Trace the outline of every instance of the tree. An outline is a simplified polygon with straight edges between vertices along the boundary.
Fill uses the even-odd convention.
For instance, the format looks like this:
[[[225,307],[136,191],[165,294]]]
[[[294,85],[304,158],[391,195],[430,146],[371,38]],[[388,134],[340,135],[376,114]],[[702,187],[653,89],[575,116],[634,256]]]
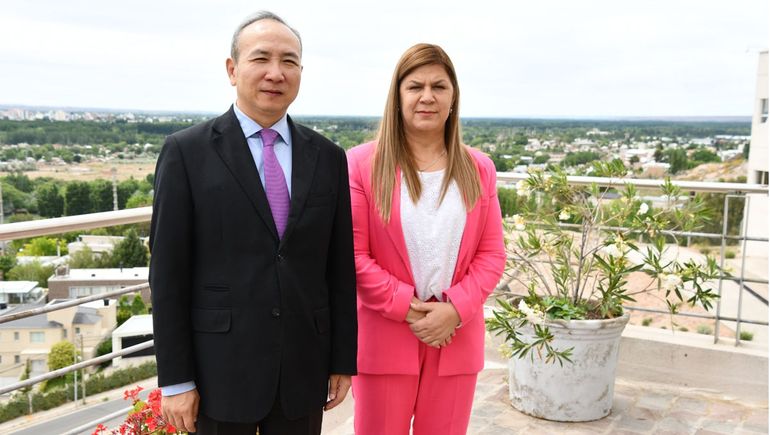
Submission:
[[[10,270],[17,265],[17,261],[15,255],[12,254],[14,253],[10,253],[5,255],[0,256],[0,281],[4,280]]]
[[[27,281],[36,281],[40,287],[46,288],[48,287],[47,282],[48,278],[52,276],[54,270],[54,266],[43,266],[39,261],[34,261],[30,263],[21,265],[22,264],[17,265],[9,270],[8,275],[8,280]]]
[[[0,181],[3,185],[2,186],[4,205],[4,209],[5,213],[14,213],[36,211],[36,206],[34,202],[34,197],[31,193],[27,193],[18,189],[14,185],[10,184],[3,180],[4,181]]]
[[[569,152],[561,162],[562,167],[575,166],[592,162],[600,160],[602,156],[599,153],[591,151],[580,151],[578,152]]]
[[[74,215],[87,214],[93,211],[90,194],[91,190],[89,182],[79,181],[73,181],[66,185],[65,192],[65,211],[68,216]]]
[[[39,214],[44,217],[50,218],[64,216],[64,197],[58,184],[51,182],[47,182],[37,187],[35,194],[37,201]]]
[[[128,200],[125,205],[126,209],[148,206],[152,205],[153,198],[150,194],[141,192],[142,191],[136,191]]]
[[[489,156],[492,160],[496,168],[496,171],[501,172],[505,172],[510,171],[513,167],[513,163],[511,159],[507,159],[502,157],[498,154],[494,153]]]
[[[146,267],[148,264],[148,249],[141,240],[134,229],[130,229],[125,234],[125,238],[120,242],[116,244],[112,254],[113,262],[123,267]]]
[[[708,150],[704,149],[699,149],[691,154],[691,159],[699,164],[702,163],[721,162],[721,158],[716,154]]]
[[[108,252],[96,253],[90,248],[88,246],[84,246],[79,250],[70,254],[70,258],[68,262],[70,268],[75,269],[100,268],[109,268],[114,267],[111,256]]]
[[[657,162],[663,162],[664,160],[664,154],[663,149],[661,145],[657,145],[653,156],[656,163]]]
[[[68,341],[60,341],[52,346],[49,352],[48,359],[49,372],[72,365],[75,361],[76,349],[74,344]],[[47,381],[41,386],[41,390],[45,391],[62,384],[66,376],[68,378],[72,375],[70,374],[60,377],[51,379]]]
[[[507,217],[511,216],[517,213],[519,209],[519,202],[517,192],[515,188],[498,187],[498,197],[501,209],[502,216]]]
[[[132,315],[148,314],[148,309],[141,296],[142,295],[138,293],[134,295],[133,300],[131,304],[131,311]]]
[[[34,189],[34,185],[28,176],[19,171],[6,176],[5,181],[9,184],[13,186],[20,191],[27,193],[31,193]]]
[[[513,140],[514,144],[519,145],[526,145],[528,142],[528,137],[524,134],[520,133],[516,133],[513,137]]]
[[[67,251],[66,243],[60,239],[55,239],[44,237],[37,237],[24,245],[23,254],[29,256],[47,256],[66,255]]]
[[[56,370],[73,364],[76,349],[74,344],[68,341],[60,341],[51,347],[48,357],[48,363],[49,371]]]
[[[688,161],[686,151],[679,149],[670,149],[665,152],[666,157],[666,161],[670,164],[670,169],[671,174],[675,174],[682,170],[688,169]]]
[[[127,295],[122,295],[119,300],[116,311],[116,317],[117,325],[120,326],[132,316],[132,304],[130,303]]]
[[[140,183],[136,180],[130,177],[130,179],[119,182],[117,187],[118,193],[118,205],[119,209],[124,209],[129,198],[136,192],[140,189]]]
[[[632,155],[629,159],[629,164],[632,165],[639,163],[640,159],[637,155]]]
[[[113,192],[112,183],[106,180],[100,179],[91,182],[90,193],[92,204],[92,210],[95,212],[102,212],[114,210]]]

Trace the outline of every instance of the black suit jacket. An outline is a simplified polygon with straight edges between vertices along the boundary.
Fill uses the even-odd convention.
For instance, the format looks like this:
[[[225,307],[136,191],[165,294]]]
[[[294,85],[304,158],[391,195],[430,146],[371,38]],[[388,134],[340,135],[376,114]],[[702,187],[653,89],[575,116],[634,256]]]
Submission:
[[[291,208],[284,237],[279,240],[268,202],[242,130],[232,108],[224,115],[168,136],[156,166],[154,205],[150,237],[151,256],[150,275],[156,353],[160,387],[194,380],[201,396],[201,412],[217,420],[237,422],[258,422],[270,411],[280,387],[281,405],[289,418],[301,417],[325,404],[329,374],[355,374],[357,337],[355,285],[351,216],[346,157],[343,150],[319,134],[288,119],[292,137]]]

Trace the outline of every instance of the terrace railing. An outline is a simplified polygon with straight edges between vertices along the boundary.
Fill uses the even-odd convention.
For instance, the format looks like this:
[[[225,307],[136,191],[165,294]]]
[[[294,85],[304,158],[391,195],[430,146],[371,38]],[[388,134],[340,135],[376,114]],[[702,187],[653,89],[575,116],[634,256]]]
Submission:
[[[768,186],[734,183],[674,181],[684,192],[720,193],[725,195],[725,213],[722,233],[676,232],[680,236],[717,239],[721,241],[721,267],[724,271],[725,248],[728,241],[737,241],[744,244],[749,241],[768,243],[768,238],[745,235],[751,199],[747,194],[768,195]],[[4,241],[119,225],[148,222],[151,218],[152,207],[116,211],[6,224],[0,226],[0,241]],[[719,278],[719,294],[721,295],[723,281],[733,281],[738,283],[740,289],[737,316],[722,316],[722,308],[719,302],[714,313],[682,313],[678,315],[697,317],[716,321],[714,337],[716,343],[719,337],[719,323],[723,321],[737,322],[736,346],[739,342],[738,338],[741,322],[768,326],[767,319],[746,319],[742,317],[741,306],[744,292],[753,292],[747,283],[767,284],[768,280],[745,277],[745,249],[743,249],[740,274],[736,276],[724,274]],[[71,365],[33,378],[0,388],[1,395],[62,375],[152,347],[154,341],[148,341],[137,345]],[[137,292],[150,286],[146,283],[78,299],[0,316],[0,324],[89,302]],[[622,187],[627,184],[632,184],[638,188],[659,188],[663,182],[659,180],[635,179],[619,179],[578,176],[569,176],[568,183],[579,185],[595,184],[608,187]],[[745,199],[744,220],[744,229],[741,235],[727,235],[727,212],[730,201],[737,198]],[[508,173],[498,173],[498,182],[502,185],[511,184],[526,178],[528,174]],[[632,310],[665,313],[669,311],[646,307],[627,307]],[[755,296],[767,305],[767,298],[754,292]]]

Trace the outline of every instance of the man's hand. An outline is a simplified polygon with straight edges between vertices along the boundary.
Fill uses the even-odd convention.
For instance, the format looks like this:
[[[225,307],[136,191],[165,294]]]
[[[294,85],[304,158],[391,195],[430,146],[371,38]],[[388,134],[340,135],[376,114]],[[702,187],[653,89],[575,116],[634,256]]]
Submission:
[[[190,432],[195,432],[196,428],[195,424],[197,419],[199,402],[199,395],[196,388],[189,391],[175,395],[163,397],[161,401],[161,410],[164,420],[177,428],[178,430]]]
[[[455,334],[455,329],[460,322],[460,317],[457,311],[451,302],[420,302],[418,303],[412,303],[411,309],[425,313],[425,318],[410,325],[412,331],[416,337],[425,343],[433,347],[443,347],[451,343],[451,337]]]
[[[331,410],[342,402],[351,386],[351,376],[347,375],[331,374],[329,380],[329,392],[328,396],[329,400],[324,407],[325,412]]]

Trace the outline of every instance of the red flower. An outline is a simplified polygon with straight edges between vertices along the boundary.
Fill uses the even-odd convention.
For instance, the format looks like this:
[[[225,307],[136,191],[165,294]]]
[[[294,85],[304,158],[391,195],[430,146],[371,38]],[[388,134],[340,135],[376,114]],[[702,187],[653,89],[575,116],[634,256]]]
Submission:
[[[144,390],[138,386],[135,388],[124,391],[124,399],[133,401],[134,408],[130,411],[125,421],[117,430],[113,430],[112,434],[128,435],[163,434],[176,434],[177,430],[174,426],[166,422],[163,418],[161,412],[161,408],[162,394],[160,389],[155,389],[150,392],[146,402],[141,401],[138,396],[139,392]],[[96,429],[92,435],[100,435],[99,433],[108,429],[100,424]]]
[[[153,432],[159,427],[158,422],[155,417],[156,416],[150,415],[145,421],[149,430]]]
[[[160,389],[156,389],[149,393],[148,402],[151,408],[153,413],[159,415],[161,414],[161,405],[162,395]]]
[[[130,389],[125,391],[124,394],[124,400],[129,400],[129,399],[135,402],[140,399],[138,397],[139,392],[143,390],[142,386],[137,386],[136,388],[132,390]]]

